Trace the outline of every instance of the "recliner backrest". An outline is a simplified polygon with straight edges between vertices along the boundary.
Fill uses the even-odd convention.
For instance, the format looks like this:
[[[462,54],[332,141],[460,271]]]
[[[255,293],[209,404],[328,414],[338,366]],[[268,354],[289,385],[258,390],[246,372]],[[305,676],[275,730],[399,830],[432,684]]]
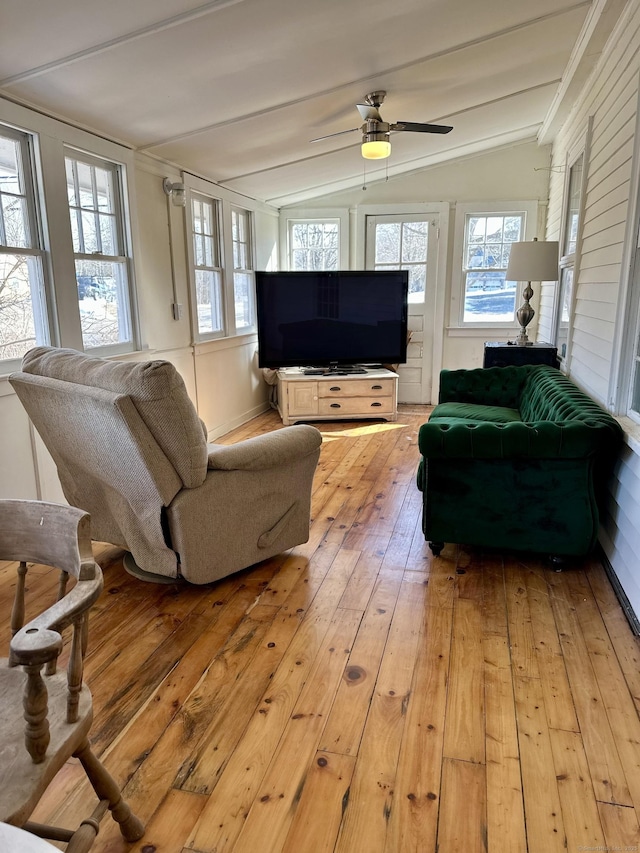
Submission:
[[[38,347],[25,354],[22,372],[14,373],[9,379],[55,462],[66,500],[90,513],[94,538],[127,548],[141,564],[151,566],[155,573],[175,577],[178,572],[178,556],[170,543],[164,511],[182,489],[201,486],[207,475],[207,447],[203,426],[187,394],[182,378],[168,361],[120,362],[86,356],[73,350]]]
[[[129,397],[149,430],[176,471],[185,487],[192,488],[200,486],[204,481],[207,469],[207,446],[202,424],[188,395],[182,377],[169,361],[123,362],[92,357],[73,350],[48,347],[35,347],[23,357],[22,372],[59,380],[77,385],[98,388]]]

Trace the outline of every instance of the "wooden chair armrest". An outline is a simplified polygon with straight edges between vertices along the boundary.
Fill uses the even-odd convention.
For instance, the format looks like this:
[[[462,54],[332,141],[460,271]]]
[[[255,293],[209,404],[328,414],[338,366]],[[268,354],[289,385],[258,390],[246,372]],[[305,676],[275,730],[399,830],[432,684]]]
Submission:
[[[79,580],[73,588],[60,600],[26,624],[15,634],[10,643],[11,662],[20,665],[40,665],[55,659],[60,652],[62,645],[61,631],[89,610],[102,591],[103,579],[101,569],[96,565],[94,578],[87,580]]]

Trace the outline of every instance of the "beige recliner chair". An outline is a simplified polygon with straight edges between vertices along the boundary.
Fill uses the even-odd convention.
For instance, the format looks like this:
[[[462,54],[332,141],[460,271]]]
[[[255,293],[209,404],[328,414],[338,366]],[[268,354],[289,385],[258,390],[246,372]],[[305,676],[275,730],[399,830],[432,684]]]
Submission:
[[[68,349],[37,347],[25,354],[21,371],[10,375],[10,381],[55,462],[66,500],[91,514],[92,538],[127,548],[139,570],[168,578],[182,577],[195,585],[209,583],[309,540],[311,487],[322,440],[318,430],[308,425],[289,426],[230,446],[207,445],[205,428],[187,394],[183,380],[169,361],[125,362],[96,358]]]

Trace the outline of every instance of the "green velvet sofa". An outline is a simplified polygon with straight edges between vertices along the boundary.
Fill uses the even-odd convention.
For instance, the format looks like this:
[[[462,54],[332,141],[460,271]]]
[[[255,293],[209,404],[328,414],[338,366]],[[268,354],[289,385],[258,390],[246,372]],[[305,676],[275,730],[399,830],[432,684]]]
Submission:
[[[586,555],[596,543],[601,509],[607,491],[606,487],[621,446],[622,432],[617,421],[557,369],[542,364],[440,372],[439,403],[419,432],[419,449],[422,457],[418,472],[418,486],[423,493],[423,533],[436,555],[447,542],[474,546],[542,553],[559,558]]]

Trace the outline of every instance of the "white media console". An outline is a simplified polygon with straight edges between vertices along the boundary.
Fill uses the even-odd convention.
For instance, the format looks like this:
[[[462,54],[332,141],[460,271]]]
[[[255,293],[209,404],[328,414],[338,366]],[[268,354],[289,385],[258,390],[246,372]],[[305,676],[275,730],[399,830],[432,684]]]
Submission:
[[[277,375],[278,410],[285,426],[298,421],[374,418],[392,421],[397,420],[397,391],[398,375],[390,370],[382,368],[367,368],[364,373],[344,374],[337,372],[320,375],[307,375],[301,367],[279,368]]]

